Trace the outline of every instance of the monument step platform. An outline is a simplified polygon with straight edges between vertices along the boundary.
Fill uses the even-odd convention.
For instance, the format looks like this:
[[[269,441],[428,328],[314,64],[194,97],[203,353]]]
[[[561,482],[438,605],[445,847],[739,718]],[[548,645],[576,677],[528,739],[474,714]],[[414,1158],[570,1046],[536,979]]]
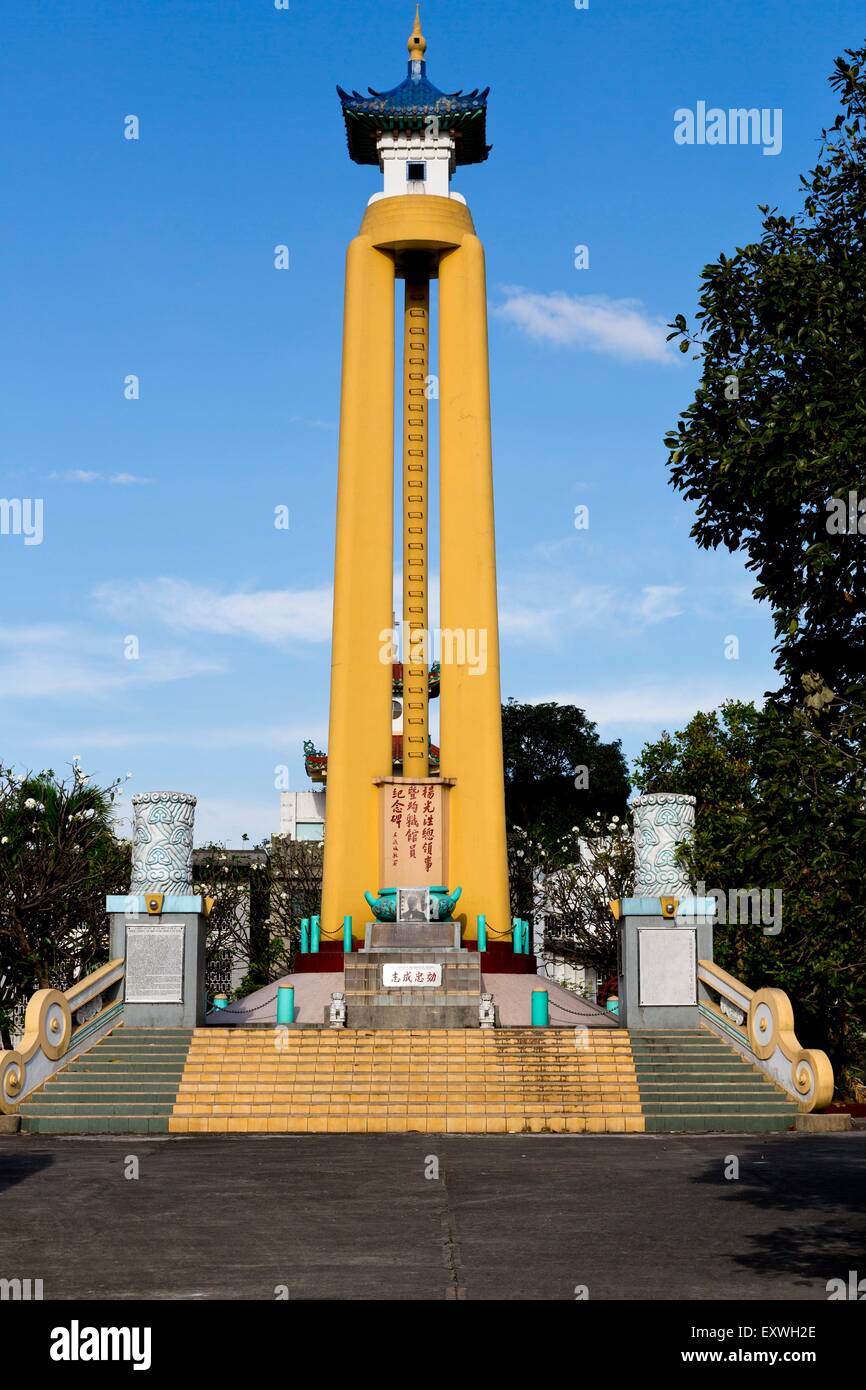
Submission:
[[[344,987],[348,1025],[353,1029],[478,1029],[482,984],[479,955],[445,943],[459,941],[459,933],[454,923],[394,924],[381,923],[368,928],[369,948],[345,958]]]
[[[478,957],[482,973],[517,975],[537,975],[538,960],[535,955],[516,954],[510,944],[496,945],[479,954],[476,941],[464,941],[463,948]],[[335,973],[343,971],[348,956],[344,953],[342,941],[336,942],[322,942],[318,953],[295,954],[291,968],[295,974]],[[352,958],[362,950],[360,941],[356,943]]]
[[[167,1133],[169,1120],[176,1098],[192,1037],[192,1030],[127,1028],[121,1024],[89,1052],[72,1060],[21,1102],[21,1131],[29,1133]]]
[[[629,1033],[647,1132],[769,1132],[790,1129],[798,1112],[798,1104],[724,1040],[705,1030],[693,1030],[648,1032],[642,1030]]]
[[[167,1040],[156,1031],[119,1029],[50,1078],[21,1104],[22,1130],[32,1133],[208,1134],[213,1133],[741,1133],[780,1132],[793,1127],[798,1105],[720,1038],[698,1034],[633,1035],[620,1028],[548,1028],[452,1029],[200,1028],[171,1038],[171,1061],[162,1056]]]
[[[272,1031],[272,1037],[241,1031],[196,1030],[169,1126],[170,1133],[408,1133],[641,1132],[644,1126],[627,1034],[618,1030],[583,1031],[578,1048],[574,1036],[559,1030],[518,1029]]]

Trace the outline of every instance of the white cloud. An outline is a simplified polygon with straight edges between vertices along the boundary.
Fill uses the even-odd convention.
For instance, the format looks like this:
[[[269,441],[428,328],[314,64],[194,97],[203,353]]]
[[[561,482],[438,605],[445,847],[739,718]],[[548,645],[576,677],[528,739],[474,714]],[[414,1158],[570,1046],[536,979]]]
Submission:
[[[103,474],[92,471],[76,469],[59,472],[53,472],[49,475],[52,480],[90,484],[98,482],[104,482],[114,485],[126,486],[135,485],[148,485],[151,480],[141,476],[126,472],[120,472],[113,474]]]
[[[564,292],[539,293],[515,287],[505,289],[505,302],[494,309],[495,314],[511,323],[533,340],[609,354],[619,358],[669,364],[676,359],[666,343],[667,327],[662,319],[648,314],[639,301],[631,299],[612,299],[606,296],[570,295]]]
[[[246,800],[233,796],[224,799],[206,794],[199,795],[195,814],[195,842],[197,846],[212,842],[224,843],[234,848],[241,847],[243,833],[249,834],[249,847],[279,831],[280,817],[279,793],[275,791],[269,800]]]
[[[336,430],[337,426],[336,422],[300,416],[290,417],[290,423],[297,423],[305,426],[309,428],[331,431]]]
[[[644,587],[638,610],[639,616],[646,622],[651,624],[679,616],[683,613],[683,606],[677,601],[683,591],[682,587],[656,585]]]
[[[675,586],[647,586],[635,593],[610,585],[576,585],[567,575],[551,570],[544,570],[534,573],[525,573],[503,584],[500,617],[502,638],[518,643],[546,645],[580,630],[617,627],[624,633],[642,627],[663,622],[681,615],[684,610],[678,599],[683,590]]]
[[[551,702],[578,705],[602,728],[619,727],[626,725],[664,727],[671,729],[688,721],[698,710],[711,711],[729,699],[754,700],[761,704],[765,686],[759,677],[753,676],[744,679],[690,684],[686,681],[660,682],[651,679],[642,684],[637,677],[633,685],[602,690],[562,690],[529,697],[528,704]]]
[[[0,696],[11,699],[63,698],[81,696],[96,697],[133,686],[158,685],[192,677],[218,673],[226,669],[221,662],[191,657],[187,652],[170,649],[152,650],[147,657],[136,661],[125,659],[122,642],[116,638],[96,638],[76,627],[46,626],[40,627],[0,628],[0,646],[9,652],[8,660],[0,661]]]
[[[205,749],[252,748],[269,749],[284,761],[293,756],[299,757],[304,739],[311,739],[321,746],[327,739],[327,724],[317,715],[306,721],[284,725],[237,725],[229,727],[202,728],[198,725],[183,728],[117,729],[76,730],[70,733],[33,736],[32,743],[41,748],[67,750],[72,748],[86,750],[105,750],[154,746]]]
[[[305,590],[268,590],[222,593],[215,589],[164,577],[152,581],[114,582],[104,584],[95,591],[95,597],[106,611],[118,618],[155,619],[174,629],[248,638],[267,643],[281,644],[288,641],[319,644],[330,640],[332,592],[329,587]]]

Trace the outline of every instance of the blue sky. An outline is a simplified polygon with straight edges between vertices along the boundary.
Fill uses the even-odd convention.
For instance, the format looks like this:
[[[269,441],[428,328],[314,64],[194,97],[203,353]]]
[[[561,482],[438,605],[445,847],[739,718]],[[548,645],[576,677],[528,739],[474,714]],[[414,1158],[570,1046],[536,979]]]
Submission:
[[[76,753],[96,778],[133,772],[130,791],[172,786],[199,795],[197,838],[256,839],[278,827],[275,768],[287,763],[293,787],[304,787],[302,739],[326,739],[343,256],[380,174],[349,162],[335,86],[390,88],[404,77],[411,0],[292,0],[287,12],[266,0],[6,0],[1,41],[0,125],[5,183],[0,496],[44,501],[43,543],[0,534],[0,760],[20,768],[67,765]],[[490,85],[488,163],[460,171],[453,187],[466,195],[488,255],[504,696],[577,701],[633,757],[647,739],[730,696],[755,697],[773,685],[770,617],[750,599],[752,580],[736,557],[701,553],[689,538],[690,509],[667,485],[662,437],[692,397],[694,366],[662,347],[664,322],[693,311],[701,266],[757,234],[759,202],[798,207],[798,176],[815,162],[818,132],[836,113],[827,78],[835,56],[864,37],[860,0],[619,0],[595,0],[582,12],[569,0],[428,0],[422,9],[430,78],[445,90]],[[697,105],[783,109],[782,153],[766,157],[758,146],[677,145],[673,112]],[[291,269],[274,270],[273,247],[289,245]],[[124,140],[124,117],[139,116],[140,139]],[[590,269],[574,269],[575,245],[589,246]],[[123,398],[127,375],[140,377],[140,399]],[[277,505],[289,507],[289,530],[274,529]],[[573,526],[578,505],[589,506],[589,530]],[[739,638],[739,660],[725,659],[727,636]]]

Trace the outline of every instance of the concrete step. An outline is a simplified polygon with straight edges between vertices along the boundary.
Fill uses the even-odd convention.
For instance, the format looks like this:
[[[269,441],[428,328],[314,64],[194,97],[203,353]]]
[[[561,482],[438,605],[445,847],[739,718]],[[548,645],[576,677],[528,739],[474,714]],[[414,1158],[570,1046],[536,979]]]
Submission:
[[[23,1132],[35,1133],[168,1133],[168,1124],[192,1038],[192,1030],[127,1030],[119,1027],[95,1046],[90,1052],[73,1060],[23,1101],[20,1109]]]
[[[695,1111],[706,1114],[770,1112],[781,1111],[792,1115],[796,1113],[796,1107],[781,1096],[765,1095],[752,1098],[739,1097],[723,1100],[710,1100],[701,1096],[695,1097],[669,1098],[657,1101],[641,1099],[642,1109],[647,1116],[655,1114],[669,1114],[673,1115]]]
[[[693,1111],[680,1114],[648,1115],[644,1117],[645,1133],[694,1133],[701,1132],[732,1133],[743,1132],[756,1133],[783,1132],[793,1127],[794,1118],[791,1114],[769,1111],[744,1114],[730,1111],[708,1115],[702,1112]]]
[[[63,1101],[53,1103],[43,1098],[28,1106],[27,1118],[64,1115],[75,1115],[81,1112],[93,1115],[131,1115],[152,1116],[171,1115],[174,1103],[173,1098],[163,1101],[131,1102],[125,1097],[114,1102],[109,1102],[88,1098],[73,1102]]]
[[[30,1133],[48,1134],[59,1133],[118,1133],[167,1134],[169,1130],[169,1116],[105,1115],[84,1112],[72,1115],[28,1116],[22,1123],[22,1131]]]

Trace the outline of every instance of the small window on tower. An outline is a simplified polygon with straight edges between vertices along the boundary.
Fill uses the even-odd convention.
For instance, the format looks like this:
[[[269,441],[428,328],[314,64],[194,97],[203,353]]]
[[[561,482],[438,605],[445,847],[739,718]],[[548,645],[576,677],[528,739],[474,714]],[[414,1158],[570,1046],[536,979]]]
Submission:
[[[409,181],[416,182],[424,181],[426,178],[426,165],[423,163],[417,163],[409,162],[407,169],[407,177]]]

